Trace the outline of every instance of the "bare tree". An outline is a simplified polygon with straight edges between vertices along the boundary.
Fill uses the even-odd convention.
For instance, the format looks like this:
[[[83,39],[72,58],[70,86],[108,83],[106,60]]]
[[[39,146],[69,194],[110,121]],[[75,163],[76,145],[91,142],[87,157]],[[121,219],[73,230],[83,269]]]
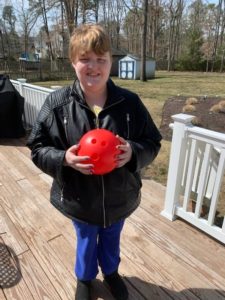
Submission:
[[[39,2],[40,8],[41,6],[42,16],[44,25],[45,33],[46,31],[47,40],[47,44],[49,52],[49,55],[52,62],[55,59],[52,47],[52,44],[50,36],[49,28],[48,23],[47,12],[46,5],[46,1],[44,0],[40,0]],[[49,7],[48,9],[50,9]]]
[[[2,39],[3,37],[3,31],[4,33],[4,41],[5,45],[4,50],[8,49],[7,50],[8,56],[14,56],[18,54],[18,50],[20,53],[20,48],[19,39],[15,29],[15,24],[17,19],[15,15],[15,12],[12,6],[8,5],[7,5],[3,7],[2,14],[1,26],[2,30]]]
[[[74,29],[74,27],[77,27],[78,21],[78,0],[62,0],[63,3],[65,8],[66,16],[66,20],[69,33],[69,35],[71,35]]]
[[[225,0],[218,0],[217,4],[208,4],[208,0],[191,0],[187,1],[181,0],[17,0],[15,7],[15,19],[8,9],[0,20],[0,48],[9,54],[15,53],[14,49],[20,49],[16,44],[18,37],[23,41],[23,50],[27,52],[31,33],[38,18],[42,16],[42,25],[41,40],[45,41],[48,48],[49,56],[52,62],[56,55],[66,56],[69,37],[78,23],[94,22],[103,24],[110,36],[113,47],[125,49],[130,53],[141,57],[143,73],[145,68],[144,61],[148,55],[160,60],[168,60],[166,67],[170,70],[174,70],[176,61],[179,60],[179,66],[189,66],[193,66],[196,70],[206,64],[206,70],[223,70],[225,42]],[[53,20],[50,10],[58,16]],[[18,27],[22,28],[18,33]],[[51,23],[48,22],[51,16]]]
[[[3,38],[3,34],[1,28],[0,31],[0,36],[1,42],[1,46],[2,50],[1,48],[2,52],[1,50],[2,54],[2,57],[5,57],[5,50]]]
[[[205,38],[203,44],[201,48],[202,52],[203,52],[204,58],[206,61],[206,66],[205,71],[208,72],[210,67],[210,63],[212,56],[214,44],[214,35],[216,15],[215,12],[215,4],[208,4],[210,5],[206,5],[204,12],[205,17],[204,18],[203,29],[205,34]]]
[[[29,38],[31,31],[36,23],[41,13],[41,11],[39,10],[33,10],[31,5],[30,4],[32,4],[32,0],[31,3],[30,1],[28,8],[24,0],[20,0],[22,1],[18,1],[18,9],[17,7],[18,21],[20,22],[22,29],[24,40],[24,51],[27,52],[28,52],[28,44]]]
[[[184,2],[183,0],[179,0],[175,1],[174,0],[170,0],[169,7],[169,13],[170,17],[169,22],[169,26],[168,47],[168,61],[167,70],[170,71],[174,66],[175,54],[178,53],[178,49],[179,45],[178,44],[181,20],[184,7]]]
[[[145,81],[147,80],[146,75],[146,47],[147,33],[148,9],[148,0],[144,0],[143,3],[143,23],[142,40],[141,57],[141,70],[140,79],[141,81]]]
[[[118,48],[116,49],[120,48],[120,44],[121,30],[125,14],[125,10],[124,8],[123,1],[121,0],[113,0],[107,2],[107,10],[106,7],[106,3],[103,4],[103,13],[105,24],[104,24],[111,38],[111,40],[113,47]]]
[[[219,2],[217,8],[216,22],[215,27],[216,27],[215,32],[214,44],[213,49],[212,58],[212,62],[211,71],[215,70],[214,69],[214,66],[216,58],[216,56],[218,48],[219,38],[221,26],[222,14],[222,0],[219,0]]]

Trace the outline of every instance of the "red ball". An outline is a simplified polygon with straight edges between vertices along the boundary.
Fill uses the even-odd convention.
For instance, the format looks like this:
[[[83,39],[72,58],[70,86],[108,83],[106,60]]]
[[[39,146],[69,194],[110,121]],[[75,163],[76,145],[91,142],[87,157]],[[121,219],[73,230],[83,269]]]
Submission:
[[[116,156],[122,152],[115,147],[120,144],[119,140],[111,131],[104,129],[94,129],[84,134],[79,143],[80,146],[78,152],[78,156],[88,156],[91,158],[87,161],[85,161],[86,164],[90,163],[94,165],[93,174],[102,175],[111,172],[116,166]]]

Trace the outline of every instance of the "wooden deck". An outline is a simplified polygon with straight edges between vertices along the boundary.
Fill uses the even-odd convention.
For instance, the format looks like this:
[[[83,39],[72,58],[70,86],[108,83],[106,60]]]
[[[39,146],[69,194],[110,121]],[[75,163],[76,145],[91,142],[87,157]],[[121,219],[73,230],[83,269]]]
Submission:
[[[29,157],[31,155],[22,140],[0,140],[0,287],[0,300],[61,300],[70,300],[74,299],[76,283],[73,273],[75,238],[71,222],[55,210],[48,201],[51,179],[34,166]],[[143,180],[142,201],[141,205],[132,216],[128,218],[122,235],[120,272],[123,274],[130,293],[130,300],[147,299],[151,300],[184,299],[190,300],[205,299],[210,300],[225,299],[225,251],[224,246],[181,220],[171,222],[159,215],[163,207],[165,188],[150,180]],[[112,300],[110,293],[102,283],[101,275],[94,281],[93,299],[99,299]]]

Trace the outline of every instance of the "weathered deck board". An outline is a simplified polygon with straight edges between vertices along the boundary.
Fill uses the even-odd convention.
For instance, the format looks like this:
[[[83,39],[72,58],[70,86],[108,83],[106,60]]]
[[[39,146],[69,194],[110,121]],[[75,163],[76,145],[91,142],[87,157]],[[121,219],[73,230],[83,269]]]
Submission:
[[[23,254],[19,256],[19,260],[22,272],[22,275],[33,296],[34,299],[52,299],[59,300],[61,299],[52,283],[51,282],[37,260],[35,258],[31,251],[28,251]]]
[[[23,277],[21,277],[21,271],[18,257],[10,247],[6,246],[0,235],[0,263],[1,261],[0,268],[0,283],[1,287],[0,292],[0,299],[14,299],[12,300],[21,299],[26,299],[24,300],[34,299]]]
[[[15,225],[4,210],[0,207],[0,235],[2,232],[2,238],[4,241],[4,243],[12,249],[13,249],[16,255],[19,255],[29,249],[27,245],[18,231],[17,227]]]
[[[25,147],[22,139],[12,140],[0,140],[0,243],[1,249],[6,249],[4,253],[8,253],[8,258],[3,260],[14,267],[15,284],[8,288],[4,287],[0,291],[0,300],[73,300],[76,288],[76,280],[73,273],[75,246],[75,236],[71,221],[60,214],[49,202],[49,191],[52,179],[34,166],[29,157],[29,150]],[[178,219],[173,223],[159,215],[164,205],[165,188],[150,180],[143,180],[142,201],[140,206],[125,224],[121,242],[121,259],[120,271],[124,278],[130,293],[130,300],[165,300],[169,299],[190,300],[220,300],[225,299],[225,250],[224,246],[190,225]],[[102,283],[102,276],[100,271],[97,278],[93,284],[93,299],[113,300],[108,288]],[[0,284],[2,285],[4,273],[2,268],[0,272]],[[0,254],[0,263],[3,257],[3,250]]]
[[[186,253],[197,259],[199,267],[201,262],[201,266],[210,271],[216,270],[224,280],[225,277],[225,270],[221,261],[225,261],[225,250],[224,246],[217,241],[212,238],[207,238],[206,239],[207,235],[201,231],[193,227],[189,224],[179,219],[178,218],[175,222],[171,222],[159,215],[162,208],[162,204],[157,203],[157,188],[158,184],[154,182],[145,182],[145,183],[141,206],[144,210],[137,210],[135,217],[139,215],[141,219],[150,217],[152,222],[150,228],[158,228],[160,233],[164,235],[162,239],[169,239],[169,243],[176,245],[177,243],[180,249],[181,248],[180,252],[182,253],[183,259],[185,259],[185,253]],[[151,197],[151,208],[148,204],[148,197],[145,190],[149,190],[153,191],[153,197]],[[225,280],[221,286],[225,287]],[[179,236],[179,243],[176,242]],[[162,197],[158,197],[158,199],[162,199]],[[163,190],[162,186],[160,190]],[[202,273],[205,273],[204,269]],[[148,187],[149,183],[151,186]],[[147,219],[145,219],[148,223]]]

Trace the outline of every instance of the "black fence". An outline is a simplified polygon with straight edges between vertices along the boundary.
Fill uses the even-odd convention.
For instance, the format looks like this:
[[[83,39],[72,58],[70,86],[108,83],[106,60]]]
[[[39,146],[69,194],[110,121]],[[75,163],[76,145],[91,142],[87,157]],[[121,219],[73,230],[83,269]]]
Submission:
[[[66,79],[68,80],[74,78],[75,74],[70,62],[68,59],[58,59],[54,61],[44,60],[37,61],[33,61],[17,60],[19,61],[12,60],[8,60],[0,59],[0,74],[6,74],[11,78],[9,79],[26,78],[28,82],[36,81],[49,80]]]

